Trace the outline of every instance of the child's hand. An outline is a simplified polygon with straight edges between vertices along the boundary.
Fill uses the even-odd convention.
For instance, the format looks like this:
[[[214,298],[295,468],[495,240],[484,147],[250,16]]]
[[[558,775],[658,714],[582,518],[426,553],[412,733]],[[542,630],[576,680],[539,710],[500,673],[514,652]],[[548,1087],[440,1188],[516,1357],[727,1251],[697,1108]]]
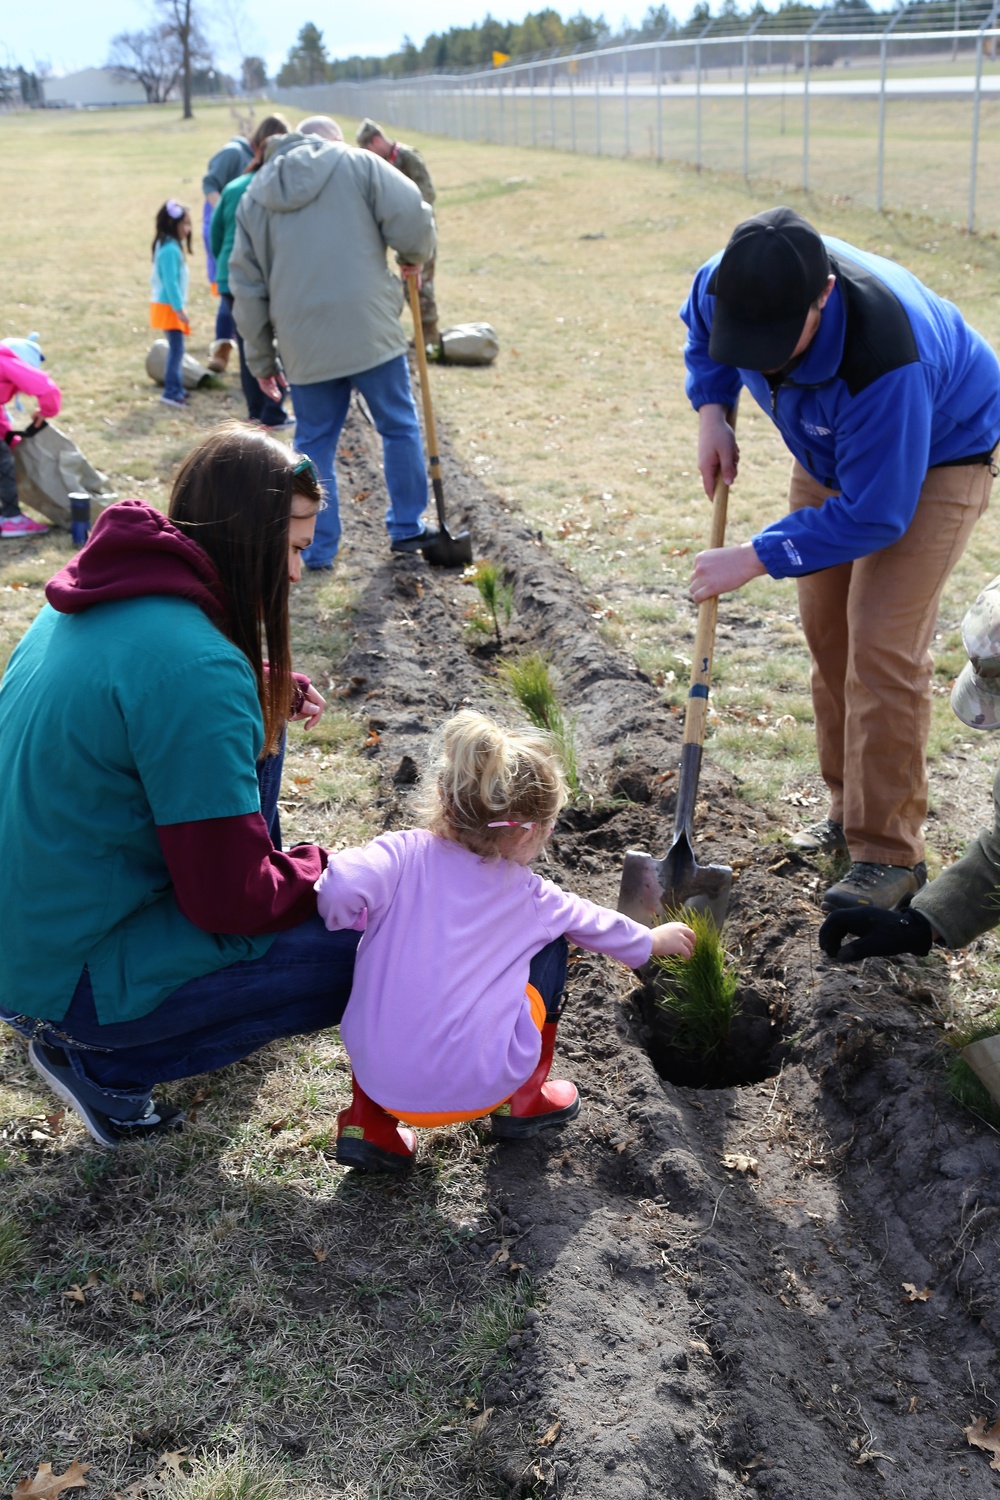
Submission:
[[[693,930],[683,922],[669,922],[652,928],[652,957],[664,957],[675,955],[689,959],[694,951],[696,936]]]

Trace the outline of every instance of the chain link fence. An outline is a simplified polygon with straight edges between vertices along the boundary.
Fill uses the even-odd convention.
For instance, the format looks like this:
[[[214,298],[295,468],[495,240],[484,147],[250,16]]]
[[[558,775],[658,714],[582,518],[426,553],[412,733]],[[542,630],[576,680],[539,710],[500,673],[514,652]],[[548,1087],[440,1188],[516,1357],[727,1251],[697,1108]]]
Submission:
[[[682,163],[815,192],[870,208],[900,210],[948,220],[972,230],[1000,232],[1000,206],[994,186],[1000,174],[1000,0],[926,0],[886,14],[844,7],[802,18],[801,29],[790,29],[787,17],[771,14],[709,21],[700,34],[519,59],[490,70],[365,80],[274,91],[277,99],[307,110],[378,119],[390,133],[410,129],[475,141]]]

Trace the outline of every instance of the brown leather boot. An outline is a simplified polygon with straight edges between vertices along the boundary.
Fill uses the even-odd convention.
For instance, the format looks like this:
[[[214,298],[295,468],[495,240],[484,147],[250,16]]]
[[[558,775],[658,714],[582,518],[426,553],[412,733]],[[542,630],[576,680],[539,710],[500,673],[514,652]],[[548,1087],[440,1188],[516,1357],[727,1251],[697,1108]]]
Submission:
[[[513,1095],[492,1114],[492,1133],[494,1137],[506,1139],[521,1139],[535,1135],[544,1129],[566,1123],[578,1114],[581,1102],[576,1087],[569,1080],[549,1080],[548,1076],[552,1063],[558,1022],[546,1021],[543,1027],[540,1059],[532,1075]]]
[[[213,373],[222,373],[226,371],[231,354],[235,346],[234,341],[226,339],[214,341],[210,348],[210,357],[207,363],[207,369]]]

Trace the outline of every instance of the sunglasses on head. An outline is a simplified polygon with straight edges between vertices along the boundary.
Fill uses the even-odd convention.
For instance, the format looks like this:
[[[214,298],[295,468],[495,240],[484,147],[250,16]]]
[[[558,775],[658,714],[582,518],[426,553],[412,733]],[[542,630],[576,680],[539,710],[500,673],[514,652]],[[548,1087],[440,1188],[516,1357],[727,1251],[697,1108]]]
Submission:
[[[310,458],[306,457],[301,457],[292,469],[293,477],[299,477],[304,474],[308,474],[316,486],[320,486],[319,476],[315,466]]]

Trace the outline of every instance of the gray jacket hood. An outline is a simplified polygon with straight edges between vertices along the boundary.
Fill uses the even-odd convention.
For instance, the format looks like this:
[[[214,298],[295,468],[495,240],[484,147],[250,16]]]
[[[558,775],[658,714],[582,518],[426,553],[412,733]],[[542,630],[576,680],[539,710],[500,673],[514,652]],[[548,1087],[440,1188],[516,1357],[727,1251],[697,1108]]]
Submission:
[[[341,142],[333,142],[314,136],[292,132],[276,138],[265,164],[256,175],[248,190],[248,195],[268,211],[280,213],[298,211],[317,198],[342,162],[346,152],[351,149]]]

